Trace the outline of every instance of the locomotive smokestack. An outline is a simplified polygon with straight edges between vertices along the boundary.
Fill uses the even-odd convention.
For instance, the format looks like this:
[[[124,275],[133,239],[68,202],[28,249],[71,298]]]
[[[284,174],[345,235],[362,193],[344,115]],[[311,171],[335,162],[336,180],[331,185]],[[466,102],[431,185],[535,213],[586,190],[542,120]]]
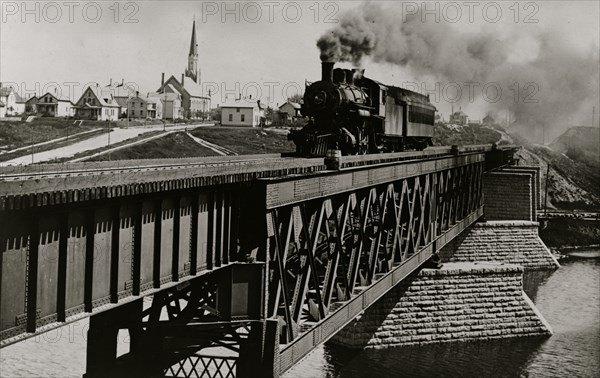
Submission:
[[[345,70],[344,73],[345,73],[346,83],[348,83],[350,85],[354,85],[354,72],[351,70]]]
[[[335,63],[333,62],[322,62],[322,81],[334,82],[333,81],[333,68]]]

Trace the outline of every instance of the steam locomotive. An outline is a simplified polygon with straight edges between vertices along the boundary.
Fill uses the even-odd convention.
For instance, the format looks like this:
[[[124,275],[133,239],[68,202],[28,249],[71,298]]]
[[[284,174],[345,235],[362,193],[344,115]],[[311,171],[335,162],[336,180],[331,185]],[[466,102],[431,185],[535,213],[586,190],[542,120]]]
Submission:
[[[309,118],[308,124],[300,130],[292,130],[287,138],[296,144],[296,154],[302,156],[323,156],[331,149],[341,150],[343,155],[350,155],[413,150],[421,150],[432,144],[433,128],[436,108],[429,102],[429,97],[409,90],[383,84],[364,76],[364,70],[334,68],[334,63],[322,62],[322,80],[307,84],[301,109],[302,115]]]

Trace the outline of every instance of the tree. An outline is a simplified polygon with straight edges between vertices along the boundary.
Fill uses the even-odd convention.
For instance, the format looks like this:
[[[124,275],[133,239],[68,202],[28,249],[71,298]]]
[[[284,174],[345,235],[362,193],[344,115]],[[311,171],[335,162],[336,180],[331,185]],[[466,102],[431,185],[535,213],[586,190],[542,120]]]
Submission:
[[[278,122],[278,117],[277,113],[274,109],[269,106],[265,109],[265,112],[264,112],[266,120],[270,122],[272,124],[276,124],[277,120]]]
[[[289,97],[288,98],[287,100],[291,102],[300,103],[304,102],[303,101],[303,94],[298,93],[298,94],[293,95]]]

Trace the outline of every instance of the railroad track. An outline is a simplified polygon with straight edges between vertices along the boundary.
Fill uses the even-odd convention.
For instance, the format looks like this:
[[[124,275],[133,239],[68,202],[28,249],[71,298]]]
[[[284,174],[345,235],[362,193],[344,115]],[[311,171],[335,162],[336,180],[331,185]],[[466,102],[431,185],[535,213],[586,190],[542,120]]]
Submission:
[[[106,163],[80,163],[60,165],[52,164],[47,166],[43,165],[37,166],[9,166],[0,168],[0,182],[23,180],[27,180],[39,178],[52,178],[91,175],[113,174],[149,171],[155,171],[188,168],[221,167],[225,168],[235,166],[249,165],[264,162],[288,161],[294,158],[286,157],[282,157],[276,154],[268,155],[256,155],[219,157],[220,159],[201,160],[197,159],[189,162],[182,162],[182,159],[176,159],[178,162],[166,162],[167,159],[154,162],[149,162],[145,164],[143,161],[124,161],[112,162],[112,166]],[[137,163],[129,165],[130,162]]]

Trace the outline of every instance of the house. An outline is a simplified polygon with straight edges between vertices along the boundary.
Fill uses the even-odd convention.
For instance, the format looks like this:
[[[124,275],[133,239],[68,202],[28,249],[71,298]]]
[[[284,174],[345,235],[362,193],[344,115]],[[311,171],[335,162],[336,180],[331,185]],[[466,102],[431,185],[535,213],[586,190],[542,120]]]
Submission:
[[[181,106],[183,109],[182,113],[184,118],[196,119],[199,118],[204,118],[209,110],[209,105],[210,99],[203,96],[201,86],[190,79],[187,80],[183,73],[179,82],[173,75],[166,81],[162,82],[161,85],[156,92],[161,94],[165,93],[173,93],[178,95],[181,99]]]
[[[162,118],[165,119],[171,119],[171,120],[183,118],[183,110],[181,100],[181,96],[176,92],[172,86],[168,86],[163,93],[152,92],[148,93],[147,97],[150,98],[155,99],[160,101],[162,106]]]
[[[36,113],[37,111],[37,104],[39,100],[37,96],[31,96],[25,103],[25,112],[28,113]]]
[[[55,117],[70,117],[74,116],[74,106],[70,100],[65,98],[60,98],[53,94],[49,92],[42,96],[41,95],[37,101],[36,108],[36,112],[42,116]]]
[[[241,100],[231,101],[221,105],[221,125],[226,126],[240,126],[255,127],[264,125],[264,110],[260,104],[260,101],[253,101],[249,99],[239,99]]]
[[[458,110],[460,111],[454,112],[450,115],[450,118],[449,123],[463,126],[468,125],[469,121],[469,117],[460,109]]]
[[[99,85],[97,84],[88,86],[84,91],[82,95],[75,105],[75,117],[79,119],[100,120],[116,121],[118,119],[120,107],[109,92],[103,92]]]
[[[20,114],[18,115],[25,113],[26,101],[23,97],[20,96],[15,92],[16,99],[15,104],[15,111],[14,113],[15,115]]]
[[[21,114],[25,112],[25,100],[11,87],[2,87],[0,82],[0,104],[5,105],[0,107],[4,109],[0,111],[0,117],[13,116]]]
[[[300,109],[301,111],[301,105],[297,103],[289,101],[287,101],[279,107],[280,119],[282,113],[286,113],[287,115],[287,119],[288,121],[292,121],[296,118],[301,116]]]
[[[483,118],[482,123],[486,125],[494,125],[496,123],[492,115],[490,114],[488,114]]]
[[[148,102],[146,98],[139,96],[139,92],[137,92],[136,95],[128,99],[127,106],[127,118],[132,119],[138,118],[139,119],[144,119],[149,118],[148,113]]]
[[[146,98],[147,106],[147,118],[156,119],[163,119],[162,103],[160,99],[149,97]]]
[[[130,96],[114,96],[115,103],[116,102],[119,106],[119,118],[127,118],[128,114],[127,108],[127,104],[129,100]]]

